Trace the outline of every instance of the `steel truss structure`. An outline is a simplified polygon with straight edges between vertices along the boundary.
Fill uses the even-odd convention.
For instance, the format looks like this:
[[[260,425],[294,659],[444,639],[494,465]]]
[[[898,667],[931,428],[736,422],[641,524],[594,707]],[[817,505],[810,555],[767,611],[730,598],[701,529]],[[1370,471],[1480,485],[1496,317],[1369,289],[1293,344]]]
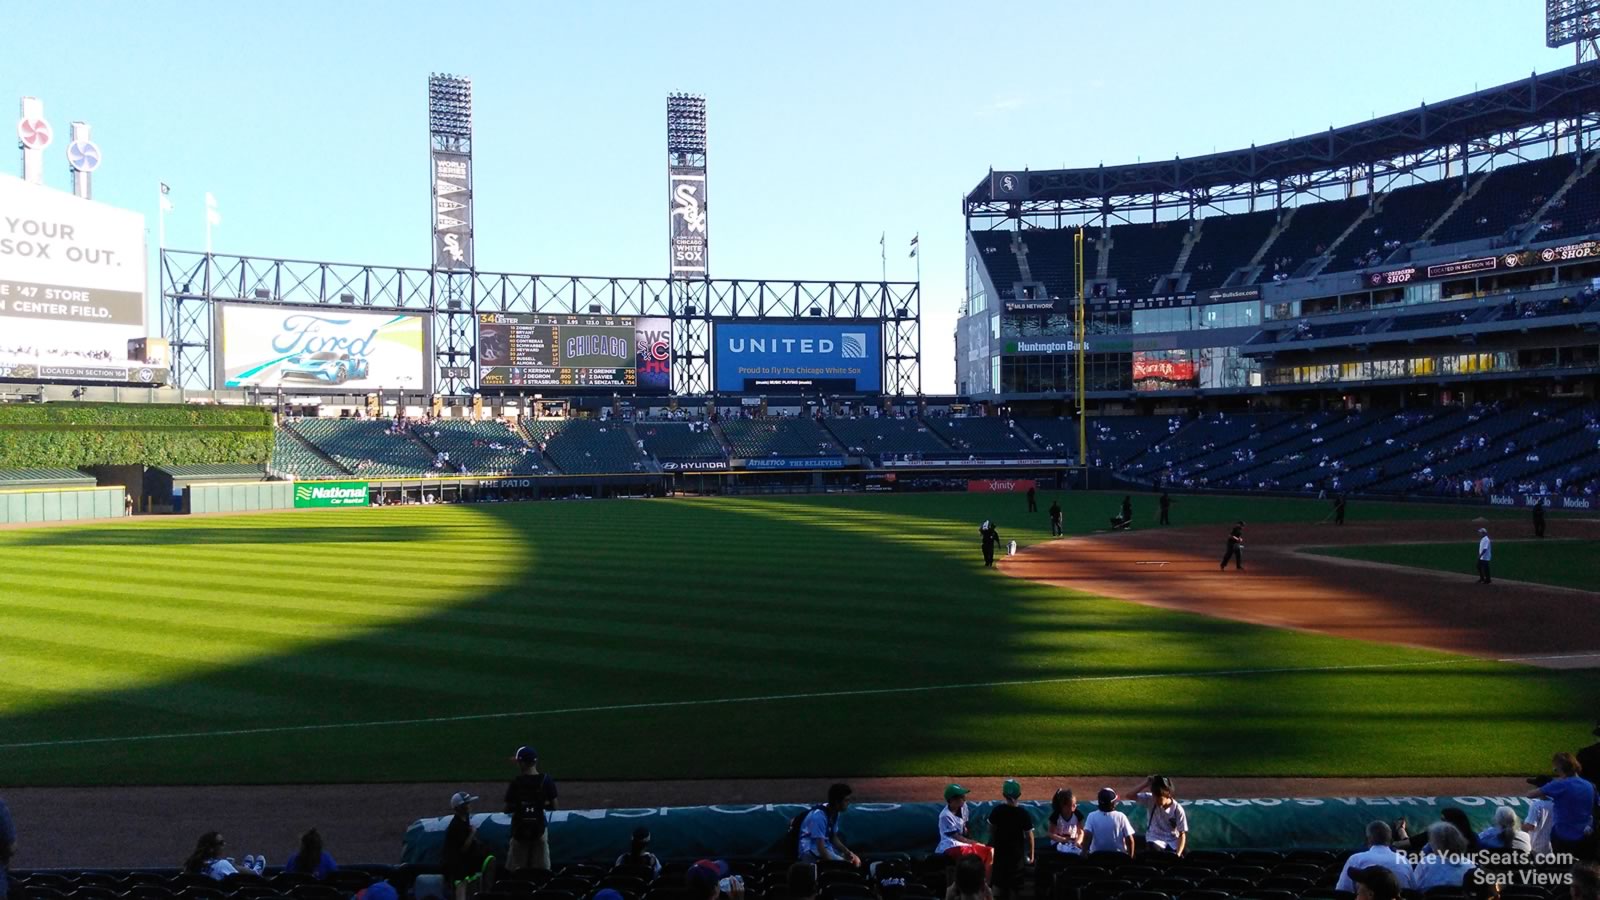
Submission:
[[[162,332],[171,345],[173,385],[195,388],[212,388],[217,354],[216,303],[323,306],[428,314],[434,323],[432,383],[441,394],[468,393],[477,381],[460,370],[472,371],[476,315],[497,312],[596,314],[666,317],[672,320],[674,392],[681,395],[711,394],[710,348],[714,321],[862,320],[881,324],[885,351],[884,393],[903,396],[920,394],[920,285],[915,282],[869,282],[595,277],[448,271],[431,269],[271,259],[163,249],[159,261]]]
[[[1013,228],[1012,222],[1042,227],[1101,224],[1199,216],[1210,210],[1229,212],[1285,207],[1304,201],[1378,192],[1418,181],[1473,173],[1503,157],[1532,158],[1559,152],[1590,152],[1600,136],[1600,61],[1585,63],[1434,104],[1313,135],[1246,149],[1171,161],[1074,169],[990,173],[964,198],[964,211],[971,229]],[[1010,193],[996,187],[1003,176],[1015,187]]]

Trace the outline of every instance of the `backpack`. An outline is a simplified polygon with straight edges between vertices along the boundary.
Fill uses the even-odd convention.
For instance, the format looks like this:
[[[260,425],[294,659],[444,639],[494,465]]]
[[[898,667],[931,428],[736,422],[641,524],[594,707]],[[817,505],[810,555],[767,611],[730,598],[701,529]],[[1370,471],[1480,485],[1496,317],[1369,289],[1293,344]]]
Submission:
[[[814,811],[826,809],[825,805],[815,805],[808,808],[792,818],[785,836],[784,849],[788,858],[797,860],[799,856],[802,831],[805,819]]]
[[[538,788],[531,795],[519,793],[515,807],[512,811],[512,835],[519,840],[535,840],[543,835],[547,826],[545,815],[545,786],[549,777],[541,773],[538,777]]]

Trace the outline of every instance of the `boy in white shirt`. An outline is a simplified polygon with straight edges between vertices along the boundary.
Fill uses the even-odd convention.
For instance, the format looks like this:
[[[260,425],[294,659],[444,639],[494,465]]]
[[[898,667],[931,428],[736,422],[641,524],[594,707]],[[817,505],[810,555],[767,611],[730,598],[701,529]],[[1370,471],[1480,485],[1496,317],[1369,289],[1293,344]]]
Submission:
[[[1086,817],[1083,827],[1088,837],[1088,852],[1120,852],[1132,857],[1134,853],[1134,829],[1126,815],[1115,809],[1118,798],[1116,791],[1108,787],[1100,790],[1097,799],[1098,808]]]
[[[949,784],[944,791],[946,807],[940,814],[938,820],[939,840],[934,853],[947,857],[953,866],[962,856],[977,856],[983,863],[986,878],[993,866],[993,849],[969,836],[968,812],[965,799],[969,791],[958,784]]]

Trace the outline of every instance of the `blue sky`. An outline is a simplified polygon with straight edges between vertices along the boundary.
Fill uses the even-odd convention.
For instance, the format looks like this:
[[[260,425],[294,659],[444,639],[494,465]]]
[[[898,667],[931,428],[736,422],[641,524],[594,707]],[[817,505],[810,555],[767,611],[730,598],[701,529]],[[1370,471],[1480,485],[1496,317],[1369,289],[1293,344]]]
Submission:
[[[1572,50],[1543,47],[1543,0],[1281,0],[1068,2],[579,2],[78,3],[6,0],[0,93],[39,96],[61,136],[69,119],[90,121],[106,159],[96,178],[96,199],[146,211],[154,228],[157,182],[173,186],[168,246],[203,247],[203,192],[215,193],[224,221],[214,234],[216,252],[418,266],[428,265],[427,74],[442,70],[474,78],[478,266],[488,270],[657,277],[667,271],[663,105],[670,90],[705,94],[709,112],[711,269],[714,277],[878,279],[880,233],[888,232],[890,278],[914,277],[906,246],[914,232],[922,238],[924,391],[951,391],[954,315],[963,290],[961,196],[990,169],[1089,165],[1209,153],[1321,130],[1571,64]],[[68,187],[60,140],[50,148],[49,183]]]

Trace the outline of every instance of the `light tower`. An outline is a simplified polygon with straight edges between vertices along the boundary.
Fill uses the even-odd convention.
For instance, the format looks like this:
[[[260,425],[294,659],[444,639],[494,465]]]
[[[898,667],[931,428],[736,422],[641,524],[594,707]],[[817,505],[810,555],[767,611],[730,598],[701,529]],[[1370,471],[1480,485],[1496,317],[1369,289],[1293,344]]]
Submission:
[[[470,78],[435,73],[429,77],[430,174],[433,200],[432,256],[436,294],[444,310],[434,320],[435,390],[448,394],[462,394],[474,383],[473,362],[474,325],[472,295],[474,252],[472,168],[472,86]]]

